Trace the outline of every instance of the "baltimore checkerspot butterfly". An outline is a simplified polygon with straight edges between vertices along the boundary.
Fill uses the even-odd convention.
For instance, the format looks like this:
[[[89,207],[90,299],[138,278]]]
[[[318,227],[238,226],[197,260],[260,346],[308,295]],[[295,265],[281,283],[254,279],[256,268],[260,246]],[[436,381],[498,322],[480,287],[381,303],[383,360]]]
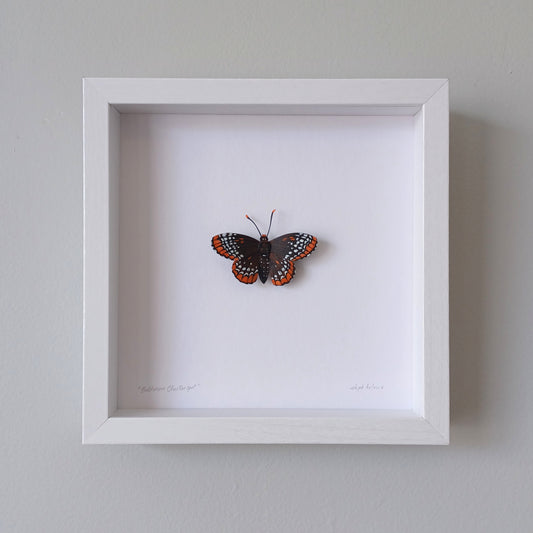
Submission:
[[[262,234],[255,222],[246,214],[246,218],[252,222],[260,234],[260,240],[239,233],[223,233],[212,237],[212,246],[217,253],[233,261],[232,272],[239,281],[246,284],[252,284],[259,278],[264,284],[270,275],[274,285],[281,286],[289,283],[294,276],[295,270],[294,262],[307,256],[316,248],[317,238],[309,234],[303,233],[292,233],[286,234],[269,241],[268,238],[275,209],[270,216],[269,228],[266,234]]]

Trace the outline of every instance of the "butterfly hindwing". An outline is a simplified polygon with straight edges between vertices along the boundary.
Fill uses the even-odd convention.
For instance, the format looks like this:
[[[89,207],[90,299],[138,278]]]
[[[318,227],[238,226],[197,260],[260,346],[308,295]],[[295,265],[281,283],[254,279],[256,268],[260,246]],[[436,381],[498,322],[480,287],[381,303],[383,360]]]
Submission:
[[[307,256],[316,248],[317,240],[314,236],[304,233],[289,233],[276,238],[271,241],[272,251],[278,258],[293,261],[301,259]]]
[[[232,272],[239,281],[246,284],[254,283],[258,279],[259,263],[259,254],[257,251],[250,256],[235,259],[232,266]]]
[[[278,257],[275,253],[270,253],[271,265],[271,269],[272,283],[277,286],[284,285],[290,282],[294,275],[295,269],[293,260]]]

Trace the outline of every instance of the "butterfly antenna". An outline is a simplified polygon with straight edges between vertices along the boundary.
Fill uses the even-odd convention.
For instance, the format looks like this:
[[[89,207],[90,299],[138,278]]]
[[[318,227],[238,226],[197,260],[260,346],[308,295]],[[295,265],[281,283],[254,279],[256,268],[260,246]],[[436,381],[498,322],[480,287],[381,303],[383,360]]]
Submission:
[[[267,238],[270,232],[273,216],[273,215],[276,210],[275,208],[271,213],[270,217],[270,221],[267,233]]]
[[[259,235],[262,235],[257,225],[253,219],[251,219],[246,213],[245,217],[253,223],[259,233]]]

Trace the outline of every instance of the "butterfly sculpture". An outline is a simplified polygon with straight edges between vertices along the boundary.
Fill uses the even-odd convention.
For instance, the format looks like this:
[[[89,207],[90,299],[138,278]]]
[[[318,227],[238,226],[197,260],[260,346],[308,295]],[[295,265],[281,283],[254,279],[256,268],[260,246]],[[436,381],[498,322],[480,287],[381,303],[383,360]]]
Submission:
[[[252,222],[260,234],[260,240],[242,234],[232,233],[223,233],[212,237],[212,246],[217,253],[233,261],[232,272],[239,281],[246,284],[252,284],[259,278],[264,285],[270,274],[273,285],[280,286],[289,283],[294,276],[295,269],[294,262],[307,256],[316,248],[317,238],[309,234],[303,233],[292,233],[286,234],[269,241],[268,236],[272,224],[273,210],[271,214],[269,227],[266,235],[261,233],[256,223],[246,214],[246,218]]]

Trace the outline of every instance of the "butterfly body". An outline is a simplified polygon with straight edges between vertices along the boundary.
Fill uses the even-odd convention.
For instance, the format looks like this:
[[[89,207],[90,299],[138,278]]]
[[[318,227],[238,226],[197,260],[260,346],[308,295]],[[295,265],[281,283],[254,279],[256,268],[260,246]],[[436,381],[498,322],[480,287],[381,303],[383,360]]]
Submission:
[[[269,242],[267,234],[261,234],[260,240],[245,235],[234,233],[223,233],[212,237],[212,246],[217,253],[233,261],[232,272],[239,281],[246,284],[254,283],[259,278],[264,284],[271,275],[273,285],[281,286],[287,284],[294,276],[295,269],[294,262],[307,256],[316,248],[317,240],[314,236],[303,233],[292,233],[280,236]]]
[[[271,258],[270,260],[271,250],[272,246],[268,239],[267,235],[263,234],[260,239],[259,244],[259,266],[258,270],[259,278],[263,284],[267,281],[270,272],[271,266]]]

